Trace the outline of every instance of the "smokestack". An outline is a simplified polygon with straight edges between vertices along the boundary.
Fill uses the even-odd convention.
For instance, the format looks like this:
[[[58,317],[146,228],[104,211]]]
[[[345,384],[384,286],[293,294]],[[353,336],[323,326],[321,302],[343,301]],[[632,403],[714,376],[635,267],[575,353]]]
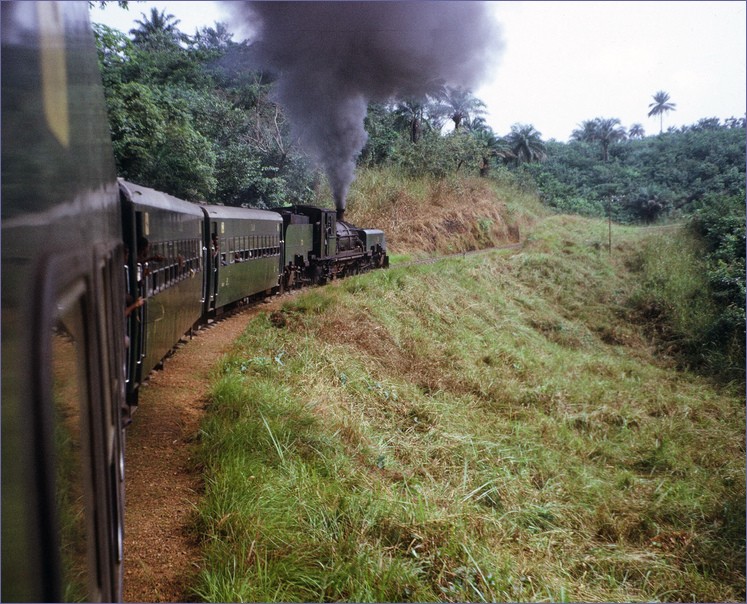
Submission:
[[[277,86],[278,99],[287,112],[296,134],[308,150],[325,169],[338,209],[344,211],[348,189],[354,177],[356,159],[368,139],[363,126],[368,103],[396,98],[420,98],[436,93],[443,85],[469,87],[475,86],[491,63],[490,58],[502,48],[498,27],[488,12],[488,2],[426,2],[320,2],[305,2],[226,2],[227,6],[257,34],[254,47],[263,66],[275,69],[279,75]]]
[[[341,223],[344,219],[345,209],[345,207],[340,207],[338,204],[337,209],[337,221]]]

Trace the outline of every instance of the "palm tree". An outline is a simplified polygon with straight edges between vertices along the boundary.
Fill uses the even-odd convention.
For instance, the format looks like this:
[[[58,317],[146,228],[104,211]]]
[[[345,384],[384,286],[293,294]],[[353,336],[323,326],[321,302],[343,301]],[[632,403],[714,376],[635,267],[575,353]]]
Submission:
[[[668,112],[676,110],[676,103],[669,102],[670,96],[666,91],[659,91],[653,96],[654,102],[650,103],[649,106],[650,110],[648,114],[648,117],[659,115],[660,117],[660,135],[663,131],[663,115]]]
[[[454,122],[455,130],[459,130],[460,126],[464,121],[468,121],[473,117],[481,115],[485,113],[485,103],[479,99],[473,96],[471,90],[460,87],[454,88],[446,87],[440,97],[441,103],[441,110],[446,115]]]
[[[512,155],[518,163],[525,162],[542,161],[546,156],[545,145],[541,138],[541,133],[536,130],[532,125],[516,124],[511,127],[511,132],[505,137],[508,144]]]
[[[638,123],[632,125],[628,131],[628,139],[641,139],[645,137],[645,131],[642,125]]]
[[[602,145],[603,155],[603,161],[608,161],[608,154],[609,146],[613,143],[625,140],[627,136],[625,129],[621,126],[619,118],[597,118],[596,132],[597,140]]]
[[[625,129],[621,126],[618,118],[600,118],[589,120],[582,123],[580,128],[573,131],[571,138],[578,141],[593,143],[597,142],[601,144],[603,160],[607,161],[609,157],[608,153],[609,147],[612,143],[618,142],[626,139],[627,135]]]
[[[181,32],[176,26],[181,22],[171,14],[165,14],[165,9],[159,12],[157,8],[153,6],[149,17],[141,12],[142,20],[136,20],[137,28],[131,29],[129,33],[133,36],[133,43],[139,46],[160,46],[164,44],[175,44],[188,41],[189,37]]]
[[[482,117],[476,117],[469,122],[465,123],[465,128],[474,139],[478,142],[481,149],[481,154],[480,176],[484,177],[488,176],[491,164],[491,158],[498,157],[504,157],[500,152],[506,146]]]
[[[597,119],[594,120],[587,120],[581,123],[577,129],[573,130],[570,138],[576,141],[590,143],[597,142]]]
[[[398,103],[394,111],[394,120],[395,126],[404,131],[407,131],[411,142],[416,144],[419,139],[425,117],[425,104],[420,100],[408,99]]]
[[[473,133],[474,134],[478,134],[489,131],[492,133],[492,130],[483,117],[475,117],[470,120],[463,123],[465,129]]]
[[[233,34],[229,32],[226,23],[215,22],[215,27],[204,27],[196,33],[194,40],[199,47],[210,50],[225,49],[234,44],[232,40]]]

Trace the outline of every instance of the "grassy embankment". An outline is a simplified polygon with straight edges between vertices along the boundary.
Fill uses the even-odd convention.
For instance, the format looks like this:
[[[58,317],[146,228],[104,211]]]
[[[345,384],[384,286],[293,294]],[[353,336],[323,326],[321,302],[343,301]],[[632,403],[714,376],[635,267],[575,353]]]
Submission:
[[[719,385],[680,368],[649,343],[648,331],[633,321],[628,301],[640,289],[640,254],[651,231],[615,227],[612,255],[606,253],[606,223],[566,216],[541,218],[538,207],[523,215],[519,205],[533,203],[517,194],[499,218],[485,213],[479,202],[501,206],[484,182],[461,183],[461,198],[449,203],[454,184],[431,211],[431,233],[411,235],[396,227],[418,213],[437,189],[425,183],[421,198],[373,185],[391,205],[376,209],[385,220],[399,216],[387,229],[392,246],[409,254],[466,245],[453,239],[485,234],[488,219],[508,234],[518,223],[523,237],[536,219],[522,252],[494,252],[421,266],[380,271],[309,291],[285,303],[282,313],[257,319],[217,370],[209,413],[201,434],[199,454],[205,473],[205,494],[195,521],[206,554],[194,593],[205,601],[484,601],[561,601],[744,600],[744,500],[745,494],[744,401],[740,388]],[[481,208],[473,218],[479,225],[439,237],[443,216],[461,215],[466,204]],[[353,194],[349,217],[360,224],[381,224],[357,208]],[[406,242],[420,236],[427,246]]]

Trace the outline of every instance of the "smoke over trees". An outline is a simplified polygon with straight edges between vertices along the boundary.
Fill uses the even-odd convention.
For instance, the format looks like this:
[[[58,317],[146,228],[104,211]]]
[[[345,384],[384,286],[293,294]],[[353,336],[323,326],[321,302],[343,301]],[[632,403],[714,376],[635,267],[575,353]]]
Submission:
[[[338,209],[344,209],[348,188],[354,177],[355,160],[368,139],[363,125],[368,103],[393,98],[415,98],[436,93],[443,85],[470,87],[477,84],[502,46],[498,27],[487,12],[487,4],[479,2],[231,2],[231,6],[256,33],[254,49],[261,64],[276,71],[279,77],[277,84],[278,99],[288,113],[298,137],[326,170]]]

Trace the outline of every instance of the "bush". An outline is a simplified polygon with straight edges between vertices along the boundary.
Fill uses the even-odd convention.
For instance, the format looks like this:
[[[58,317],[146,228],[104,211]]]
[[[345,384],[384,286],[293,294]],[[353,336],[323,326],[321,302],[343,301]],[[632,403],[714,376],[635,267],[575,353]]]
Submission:
[[[714,303],[718,311],[718,316],[705,334],[709,343],[724,355],[729,366],[743,373],[745,358],[745,298],[747,294],[745,286],[745,213],[743,192],[739,195],[717,198],[708,198],[693,215],[688,224],[690,229],[703,243],[706,249],[705,268]]]
[[[649,322],[661,346],[676,355],[684,362],[721,378],[738,379],[744,376],[745,348],[745,230],[743,204],[736,204],[736,197],[711,201],[689,221],[689,227],[673,237],[665,239],[659,236],[648,242],[640,256],[641,286],[632,296],[631,301],[638,314]]]

